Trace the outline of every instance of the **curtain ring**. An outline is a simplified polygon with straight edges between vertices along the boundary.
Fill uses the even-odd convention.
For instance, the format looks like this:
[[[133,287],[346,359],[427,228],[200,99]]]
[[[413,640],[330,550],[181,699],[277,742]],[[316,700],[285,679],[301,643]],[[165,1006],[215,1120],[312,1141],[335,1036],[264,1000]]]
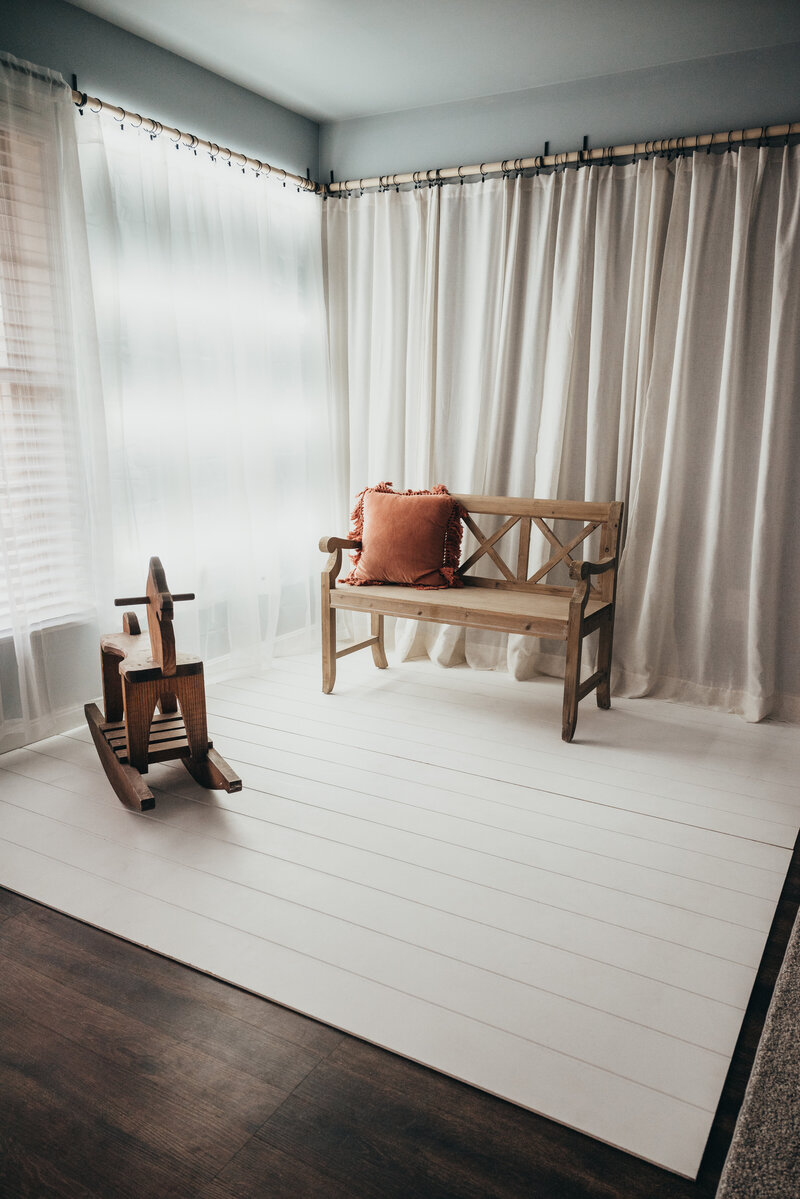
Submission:
[[[727,148],[726,152],[730,154],[732,147],[731,140],[732,130],[727,133]]]
[[[486,174],[484,170],[485,163],[481,163],[479,168],[481,176],[481,182],[485,182]]]
[[[125,117],[125,112],[124,108],[119,107],[121,108],[117,108],[114,114],[114,119],[120,124],[124,123]],[[116,116],[117,112],[119,112],[120,116]]]

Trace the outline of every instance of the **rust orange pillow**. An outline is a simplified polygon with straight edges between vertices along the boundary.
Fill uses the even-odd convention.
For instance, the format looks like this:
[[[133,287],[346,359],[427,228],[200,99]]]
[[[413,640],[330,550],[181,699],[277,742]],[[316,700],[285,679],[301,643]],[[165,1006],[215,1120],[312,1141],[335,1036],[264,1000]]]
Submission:
[[[353,570],[339,582],[351,585],[397,584],[427,589],[437,589],[464,585],[457,573],[462,536],[461,507],[442,484],[428,491],[395,492],[390,483],[382,483],[360,492],[351,517],[352,523],[350,537],[361,542],[361,549],[352,554]]]

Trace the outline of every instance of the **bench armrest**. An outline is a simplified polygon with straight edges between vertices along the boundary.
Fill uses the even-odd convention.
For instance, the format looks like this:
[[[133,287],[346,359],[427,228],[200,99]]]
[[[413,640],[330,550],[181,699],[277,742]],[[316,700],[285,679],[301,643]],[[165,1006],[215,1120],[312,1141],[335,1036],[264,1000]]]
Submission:
[[[320,538],[319,549],[324,552],[331,553],[337,550],[356,549],[361,549],[361,542],[356,540],[350,540],[333,536]]]
[[[342,550],[361,550],[361,541],[332,536],[320,538],[319,549],[330,555],[322,571],[323,596],[335,588],[336,579],[342,566]]]
[[[617,557],[609,557],[603,559],[596,563],[585,561],[573,561],[569,566],[569,573],[571,578],[576,581],[588,579],[591,575],[602,574],[617,567]]]

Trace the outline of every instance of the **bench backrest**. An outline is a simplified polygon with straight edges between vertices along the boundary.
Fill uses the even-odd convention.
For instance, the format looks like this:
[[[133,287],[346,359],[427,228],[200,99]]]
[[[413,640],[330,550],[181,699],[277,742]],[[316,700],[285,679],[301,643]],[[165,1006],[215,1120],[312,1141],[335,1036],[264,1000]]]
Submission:
[[[584,553],[573,554],[592,533],[599,529],[599,548],[591,555],[594,560],[618,555],[623,503],[618,501],[604,503],[458,494],[454,496],[466,511],[465,525],[478,543],[461,564],[458,572],[466,585],[536,591],[560,595],[571,594],[574,584],[566,586],[545,583],[546,576],[560,563],[568,564],[584,557]],[[546,541],[548,552],[547,560],[529,574],[529,563],[532,534],[540,534]],[[599,576],[591,593],[609,601],[614,599],[616,576],[615,569]],[[576,522],[575,534],[562,541],[553,531],[553,521]],[[486,516],[507,518],[494,533],[485,535],[477,518]],[[502,577],[493,577],[471,573],[474,567],[487,560],[493,563]],[[519,536],[507,540],[504,546],[499,544],[517,527]],[[512,562],[506,561],[510,549],[513,553]]]

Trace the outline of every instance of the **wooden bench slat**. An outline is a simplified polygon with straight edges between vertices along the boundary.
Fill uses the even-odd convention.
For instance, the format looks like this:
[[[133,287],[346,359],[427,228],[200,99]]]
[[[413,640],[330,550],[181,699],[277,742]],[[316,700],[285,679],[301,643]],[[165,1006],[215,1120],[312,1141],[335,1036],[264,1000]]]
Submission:
[[[498,631],[524,633],[562,640],[566,638],[570,601],[568,595],[541,595],[534,592],[503,588],[456,588],[437,591],[428,591],[398,586],[351,586],[339,584],[331,594],[330,603],[334,609],[375,612],[412,619],[479,627]],[[609,606],[605,600],[590,599],[586,607],[590,616]]]
[[[594,520],[601,522],[608,521],[614,502],[596,502],[541,500],[521,497],[488,496],[453,493],[453,497],[469,512],[504,516],[513,515],[570,520]]]

